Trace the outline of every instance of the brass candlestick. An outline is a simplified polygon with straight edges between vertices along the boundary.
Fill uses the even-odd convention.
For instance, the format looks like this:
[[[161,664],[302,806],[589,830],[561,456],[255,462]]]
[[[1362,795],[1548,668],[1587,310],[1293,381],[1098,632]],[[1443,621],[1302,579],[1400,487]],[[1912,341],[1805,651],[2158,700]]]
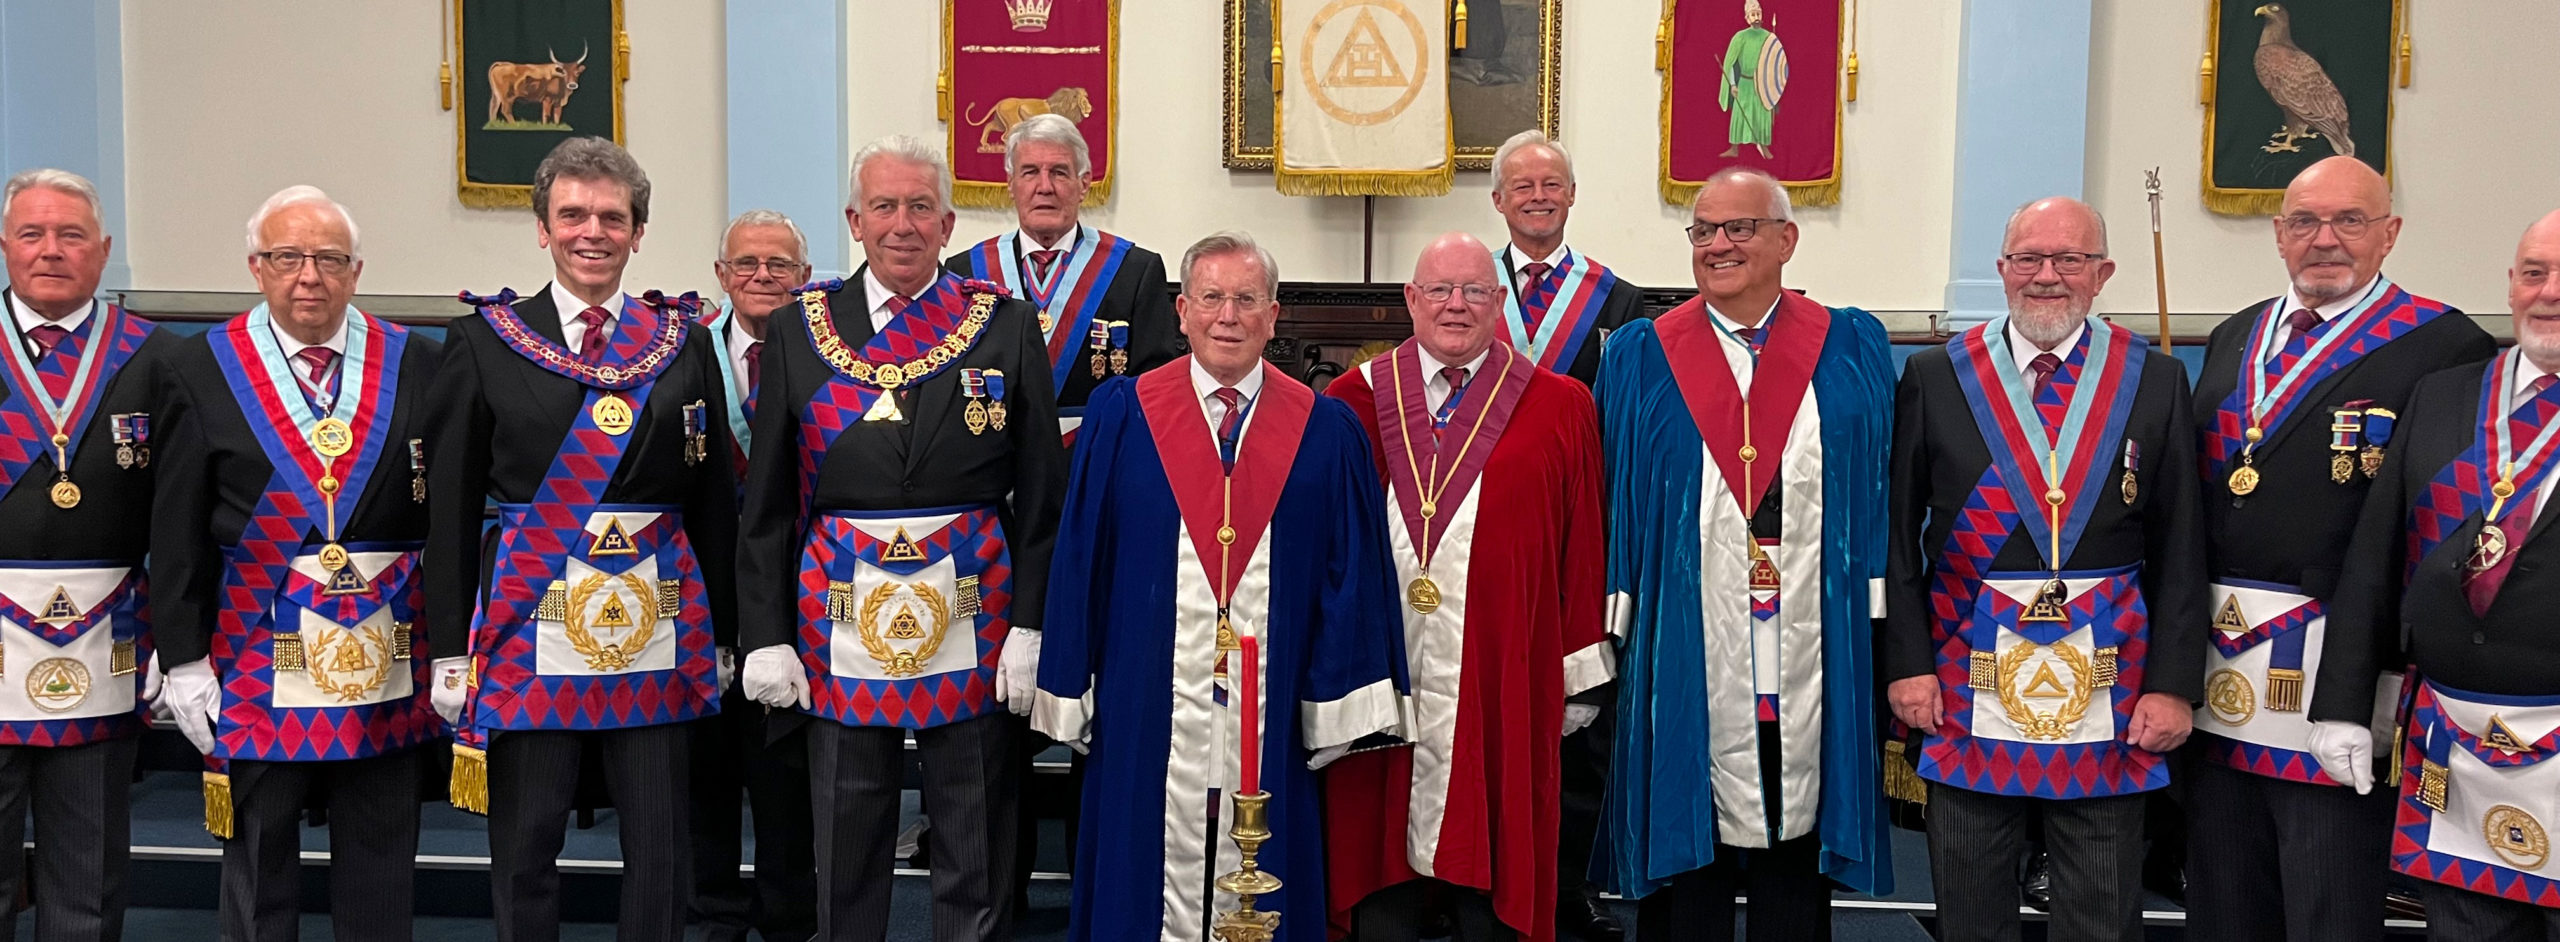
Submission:
[[[1268,792],[1235,795],[1233,822],[1229,833],[1240,849],[1240,868],[1216,879],[1216,887],[1240,897],[1239,908],[1219,915],[1212,931],[1221,942],[1270,942],[1275,936],[1281,913],[1256,911],[1256,898],[1278,892],[1284,884],[1278,877],[1258,869],[1258,850],[1272,835],[1267,822]]]

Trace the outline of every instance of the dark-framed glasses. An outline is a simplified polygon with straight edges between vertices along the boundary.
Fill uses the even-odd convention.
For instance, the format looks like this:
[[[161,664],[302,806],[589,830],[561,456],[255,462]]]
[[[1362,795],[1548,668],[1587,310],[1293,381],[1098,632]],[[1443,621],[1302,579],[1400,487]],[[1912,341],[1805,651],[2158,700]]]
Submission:
[[[1786,222],[1782,219],[1745,217],[1721,221],[1700,220],[1683,229],[1692,245],[1702,246],[1709,244],[1720,229],[1728,240],[1735,243],[1747,242],[1755,237],[1759,228],[1768,224]]]
[[[293,273],[301,271],[307,261],[316,265],[322,274],[330,276],[342,275],[349,271],[355,262],[355,257],[351,254],[336,252],[307,253],[291,249],[258,252],[255,256],[278,273]]]
[[[2049,262],[2057,274],[2069,276],[2083,273],[2094,263],[2105,258],[2105,254],[2075,252],[2053,253],[2041,253],[2021,252],[2001,256],[2012,274],[2026,276],[2035,274]]]

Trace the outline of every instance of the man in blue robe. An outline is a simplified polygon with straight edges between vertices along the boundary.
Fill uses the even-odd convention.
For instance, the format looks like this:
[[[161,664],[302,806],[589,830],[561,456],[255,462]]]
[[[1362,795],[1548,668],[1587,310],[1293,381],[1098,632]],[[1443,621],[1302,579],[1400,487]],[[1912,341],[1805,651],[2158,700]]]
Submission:
[[[1873,699],[1868,582],[1884,573],[1886,470],[1893,377],[1883,326],[1860,309],[1830,309],[1780,287],[1798,236],[1783,186],[1760,170],[1737,168],[1715,174],[1698,194],[1689,235],[1698,297],[1654,320],[1628,323],[1607,341],[1597,385],[1609,482],[1609,627],[1624,645],[1614,755],[1594,871],[1605,889],[1639,901],[1637,937],[1733,939],[1736,895],[1748,895],[1752,940],[1828,940],[1833,885],[1873,894],[1890,891],[1891,871],[1880,787],[1878,711]]]
[[[1315,769],[1343,754],[1354,741],[1397,728],[1404,677],[1402,634],[1380,484],[1362,424],[1351,410],[1260,362],[1276,321],[1277,266],[1247,235],[1228,233],[1207,237],[1185,253],[1178,316],[1193,353],[1136,379],[1112,378],[1088,404],[1055,551],[1033,728],[1089,753],[1069,939],[1197,942],[1216,917],[1239,903],[1212,882],[1241,863],[1228,832],[1235,794],[1265,792],[1272,838],[1259,847],[1258,867],[1285,882],[1280,892],[1257,899],[1259,912],[1280,915],[1277,940],[1319,942],[1326,938],[1326,881]]]

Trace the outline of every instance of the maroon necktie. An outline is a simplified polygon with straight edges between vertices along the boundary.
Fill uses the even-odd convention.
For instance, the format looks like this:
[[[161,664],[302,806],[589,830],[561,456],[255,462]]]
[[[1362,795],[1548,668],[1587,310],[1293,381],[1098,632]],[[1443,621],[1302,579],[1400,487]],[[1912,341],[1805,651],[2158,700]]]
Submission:
[[[73,370],[69,368],[42,370],[46,360],[72,335],[69,330],[56,324],[48,323],[29,328],[26,335],[39,347],[34,358],[49,395],[59,399],[69,395]]]
[[[333,410],[335,395],[332,372],[339,355],[328,347],[313,346],[304,348],[294,355],[301,369],[298,380],[306,399],[316,411],[327,412]]]
[[[1522,272],[1523,283],[1520,288],[1521,293],[1525,295],[1536,290],[1538,286],[1542,284],[1547,273],[1552,270],[1550,266],[1543,262],[1533,262],[1523,267]]]
[[[2306,342],[2310,334],[2321,322],[2316,312],[2309,309],[2297,308],[2288,315],[2288,323],[2292,332],[2288,340],[2288,346]]]
[[[2061,360],[2052,352],[2039,353],[2031,362],[2029,368],[2033,375],[2031,401],[2041,399],[2053,376],[2061,365]]]
[[[601,306],[590,306],[576,315],[577,320],[584,326],[577,353],[579,359],[586,364],[595,364],[599,362],[610,340],[604,328],[610,314]]]
[[[1735,331],[1736,338],[1744,343],[1751,353],[1755,360],[1763,352],[1766,327],[1747,327]]]
[[[751,401],[761,386],[761,360],[760,353],[763,342],[758,340],[749,343],[746,347],[744,353],[746,361],[745,371],[747,376],[748,388],[747,394]]]
[[[1232,471],[1237,441],[1244,418],[1241,392],[1233,387],[1221,387],[1210,394],[1224,406],[1225,413],[1218,432],[1218,444],[1223,464],[1227,470]]]
[[[2518,493],[2502,519],[2496,523],[2505,534],[2507,549],[2494,565],[2471,575],[2463,584],[2463,592],[2475,616],[2484,616],[2514,565],[2535,525],[2539,493],[2537,489]],[[2552,386],[2556,378],[2547,374],[2531,383],[2527,390],[2528,401]]]
[[[1052,269],[1058,257],[1062,254],[1060,250],[1035,250],[1029,253],[1030,260],[1033,266],[1034,280],[1044,283],[1048,281]]]

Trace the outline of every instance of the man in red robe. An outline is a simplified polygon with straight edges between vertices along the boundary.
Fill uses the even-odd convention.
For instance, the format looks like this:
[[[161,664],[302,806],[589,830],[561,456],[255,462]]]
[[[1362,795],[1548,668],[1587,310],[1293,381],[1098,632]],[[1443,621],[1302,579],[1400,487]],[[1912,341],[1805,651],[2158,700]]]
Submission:
[[[1505,288],[1484,245],[1453,232],[1425,249],[1404,292],[1416,336],[1327,387],[1363,418],[1392,498],[1388,533],[1397,564],[1412,692],[1403,709],[1409,746],[1346,755],[1326,771],[1331,917],[1356,942],[1412,942],[1436,913],[1446,913],[1462,942],[1554,939],[1560,738],[1598,712],[1564,698],[1609,680],[1614,664],[1603,630],[1600,444],[1594,402],[1585,388],[1499,343]]]

